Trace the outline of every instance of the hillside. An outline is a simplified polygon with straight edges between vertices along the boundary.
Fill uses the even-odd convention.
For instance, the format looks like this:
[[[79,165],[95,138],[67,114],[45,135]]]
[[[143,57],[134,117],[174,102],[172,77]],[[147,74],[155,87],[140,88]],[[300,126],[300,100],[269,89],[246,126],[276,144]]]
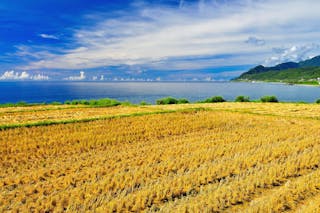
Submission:
[[[288,62],[284,63],[271,67],[265,67],[261,65],[253,68],[233,80],[238,81],[259,81],[276,82],[280,82],[300,84],[319,84],[320,74],[320,56],[313,57],[314,58],[297,63],[293,62]]]
[[[319,131],[320,105],[313,104],[231,103],[193,104],[151,106],[84,107],[78,108],[67,106],[34,106],[22,108],[0,108],[0,125],[8,125],[0,133],[0,212],[176,212],[284,212],[288,211],[305,212],[315,212],[320,206],[320,173],[319,164],[320,154]],[[17,123],[24,126],[15,126]]]

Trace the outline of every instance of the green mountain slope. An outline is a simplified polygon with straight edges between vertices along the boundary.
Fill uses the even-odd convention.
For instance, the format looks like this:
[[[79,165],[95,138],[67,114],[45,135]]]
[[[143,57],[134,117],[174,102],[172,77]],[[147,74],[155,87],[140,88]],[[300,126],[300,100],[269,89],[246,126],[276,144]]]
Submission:
[[[299,66],[302,67],[320,67],[320,56],[317,56],[311,59],[299,62]]]
[[[273,67],[265,67],[261,65],[251,69],[247,72],[244,73],[237,78],[233,79],[236,81],[256,81],[277,82],[281,82],[299,84],[319,84],[320,78],[320,55],[311,59],[297,63],[293,62],[289,62],[277,65]]]

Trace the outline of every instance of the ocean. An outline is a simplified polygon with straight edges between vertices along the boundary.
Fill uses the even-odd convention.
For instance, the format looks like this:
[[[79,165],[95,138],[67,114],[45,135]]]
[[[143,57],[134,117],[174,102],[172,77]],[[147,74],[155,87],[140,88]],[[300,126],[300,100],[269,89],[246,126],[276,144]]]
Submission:
[[[157,99],[169,96],[177,98],[186,98],[192,102],[201,100],[213,96],[222,96],[228,100],[234,100],[237,96],[242,95],[249,96],[251,100],[258,99],[262,96],[269,95],[276,95],[280,101],[299,102],[313,102],[320,97],[320,87],[314,86],[292,85],[269,83],[255,83],[233,82],[30,82],[23,81],[19,82],[0,82],[0,103],[14,103],[23,101],[30,103],[49,103],[55,101],[63,102],[67,100],[82,99],[89,99],[110,98],[122,101],[129,101],[133,103],[139,103],[143,101],[154,104]]]

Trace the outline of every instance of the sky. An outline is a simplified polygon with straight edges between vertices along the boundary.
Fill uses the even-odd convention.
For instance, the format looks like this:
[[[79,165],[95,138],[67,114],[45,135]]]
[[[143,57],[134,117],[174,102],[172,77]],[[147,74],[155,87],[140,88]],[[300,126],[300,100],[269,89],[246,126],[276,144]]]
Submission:
[[[308,0],[155,0],[116,0],[0,0],[0,80],[112,80],[116,79],[143,80],[147,79],[154,80],[225,80],[235,77],[257,65],[272,66],[283,62],[304,60],[320,54],[320,1]]]

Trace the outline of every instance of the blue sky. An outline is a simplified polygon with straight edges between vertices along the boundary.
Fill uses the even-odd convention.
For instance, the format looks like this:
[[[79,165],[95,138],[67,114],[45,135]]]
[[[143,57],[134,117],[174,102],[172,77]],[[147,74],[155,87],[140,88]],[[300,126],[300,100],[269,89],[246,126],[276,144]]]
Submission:
[[[141,78],[174,80],[193,79],[229,79],[238,75],[253,66],[260,64],[271,66],[282,62],[303,60],[320,54],[320,1],[308,0],[281,0],[160,0],[156,1],[138,0],[131,1],[79,0],[0,0],[0,80],[14,80],[25,79],[29,80],[66,79],[86,80],[112,78],[136,79]]]

